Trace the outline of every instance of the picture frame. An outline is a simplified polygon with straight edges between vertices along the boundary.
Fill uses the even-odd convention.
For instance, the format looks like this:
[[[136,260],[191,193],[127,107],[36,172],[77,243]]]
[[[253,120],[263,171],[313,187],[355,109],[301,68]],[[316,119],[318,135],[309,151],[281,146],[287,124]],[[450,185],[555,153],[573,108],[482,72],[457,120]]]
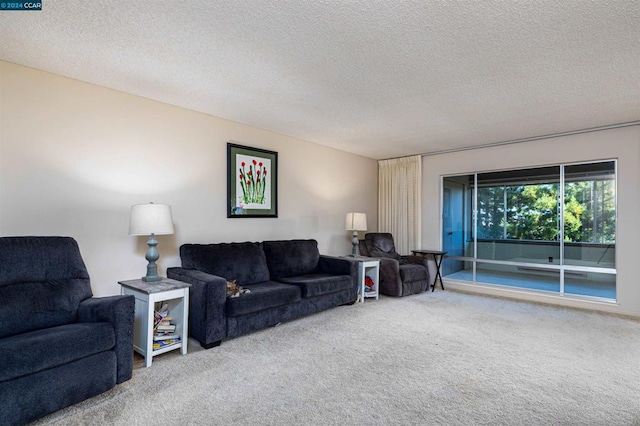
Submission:
[[[278,218],[277,204],[278,156],[277,152],[237,144],[229,142],[227,146],[227,218]]]

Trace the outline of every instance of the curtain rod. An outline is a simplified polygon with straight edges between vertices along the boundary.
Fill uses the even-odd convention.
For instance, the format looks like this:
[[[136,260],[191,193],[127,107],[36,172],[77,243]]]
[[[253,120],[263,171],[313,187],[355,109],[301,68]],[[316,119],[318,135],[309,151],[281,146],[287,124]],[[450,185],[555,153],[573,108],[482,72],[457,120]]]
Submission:
[[[609,125],[590,128],[572,131],[563,132],[545,135],[523,138],[506,141],[490,143],[463,148],[457,148],[422,154],[423,157],[455,152],[471,150],[492,147],[526,142],[566,136],[593,132],[618,128],[634,126],[635,125],[640,125],[640,121],[629,122]]]
[[[520,143],[559,137],[592,132],[640,125],[640,121],[633,121],[631,122],[621,123],[571,131],[557,133],[517,139],[505,141],[488,143],[484,144],[467,147],[447,149],[443,150],[420,154],[419,155],[423,157],[472,150],[493,147]],[[401,157],[388,158],[390,159],[407,157],[405,156]]]

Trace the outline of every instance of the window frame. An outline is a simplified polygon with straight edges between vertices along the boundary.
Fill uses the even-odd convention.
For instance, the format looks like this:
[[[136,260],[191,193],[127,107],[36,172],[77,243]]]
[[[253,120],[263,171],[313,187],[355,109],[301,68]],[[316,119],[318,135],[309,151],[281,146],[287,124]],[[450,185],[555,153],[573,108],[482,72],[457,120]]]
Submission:
[[[562,163],[558,164],[489,171],[481,171],[441,175],[440,180],[441,204],[440,231],[441,247],[444,247],[443,224],[443,196],[445,179],[459,177],[474,178],[469,184],[471,193],[472,204],[469,217],[465,214],[463,221],[470,221],[471,237],[473,245],[473,251],[472,256],[447,256],[454,260],[472,263],[472,281],[476,285],[478,263],[509,265],[514,266],[532,267],[560,272],[560,294],[573,297],[593,299],[609,302],[616,302],[618,295],[616,284],[616,299],[595,297],[564,292],[564,278],[565,272],[573,273],[580,272],[617,275],[618,254],[615,250],[612,267],[602,267],[565,264],[565,245],[569,247],[577,245],[582,247],[599,246],[616,247],[617,240],[612,243],[604,242],[599,244],[595,225],[591,242],[576,242],[564,241],[565,231],[565,187],[567,182],[584,181],[589,181],[593,183],[600,181],[612,181],[614,190],[613,203],[615,211],[613,217],[614,225],[614,234],[617,239],[618,231],[618,161],[614,158],[607,159]],[[492,241],[505,243],[546,244],[558,244],[560,248],[560,264],[542,264],[478,258],[478,242],[484,239],[478,238],[479,224],[479,202],[478,198],[479,188],[490,186],[479,184],[478,176],[486,173],[519,171],[523,172],[527,170],[548,167],[558,167],[560,172],[560,178],[558,182],[558,201],[557,206],[558,225],[557,240],[525,240],[504,238],[488,239]],[[602,173],[593,172],[591,176],[580,177],[576,174],[565,176],[566,167],[583,165],[587,166],[603,163],[613,163],[613,171]],[[541,179],[539,183],[548,183],[550,179]],[[506,182],[493,187],[507,187]],[[532,184],[530,180],[525,183]],[[506,229],[507,223],[502,227]]]

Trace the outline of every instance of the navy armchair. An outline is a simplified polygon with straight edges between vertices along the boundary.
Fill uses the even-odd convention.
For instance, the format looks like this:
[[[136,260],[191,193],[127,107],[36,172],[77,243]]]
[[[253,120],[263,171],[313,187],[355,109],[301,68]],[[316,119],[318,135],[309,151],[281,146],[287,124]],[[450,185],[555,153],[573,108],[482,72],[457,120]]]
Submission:
[[[364,256],[378,258],[380,262],[380,292],[385,295],[398,297],[421,293],[428,289],[430,280],[427,260],[421,257],[412,255],[400,255],[396,251],[392,233],[367,233],[364,240],[360,240],[359,245],[360,254]]]
[[[132,377],[134,300],[133,296],[114,296],[102,298],[93,298],[88,274],[75,240],[68,237],[2,237],[0,244],[0,424],[24,424],[63,408],[99,394]]]

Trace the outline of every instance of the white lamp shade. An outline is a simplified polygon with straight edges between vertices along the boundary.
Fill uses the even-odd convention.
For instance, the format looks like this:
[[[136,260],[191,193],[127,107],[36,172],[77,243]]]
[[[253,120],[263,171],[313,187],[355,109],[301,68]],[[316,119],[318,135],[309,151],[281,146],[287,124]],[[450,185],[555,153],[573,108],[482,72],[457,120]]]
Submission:
[[[345,221],[345,230],[350,231],[367,231],[367,222],[365,213],[351,212],[353,213],[347,213]]]
[[[171,207],[167,205],[150,203],[148,204],[134,205],[131,209],[129,235],[166,235],[174,233],[173,220],[172,221]]]

